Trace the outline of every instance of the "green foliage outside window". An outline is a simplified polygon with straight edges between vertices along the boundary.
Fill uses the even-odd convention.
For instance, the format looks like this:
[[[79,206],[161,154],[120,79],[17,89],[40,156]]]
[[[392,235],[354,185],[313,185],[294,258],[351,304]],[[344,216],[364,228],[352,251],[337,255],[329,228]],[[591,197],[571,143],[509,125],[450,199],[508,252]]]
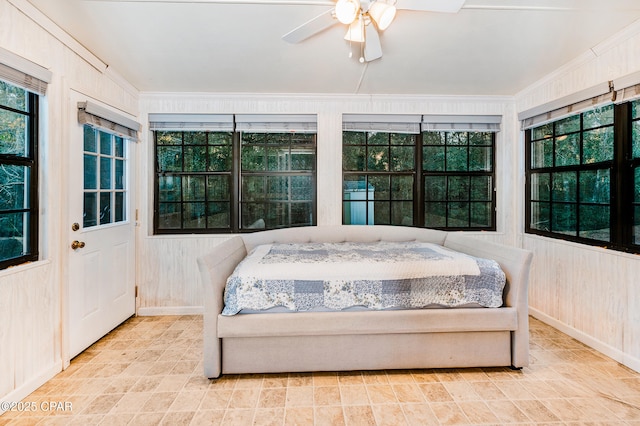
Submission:
[[[530,178],[529,191],[531,202],[529,227],[534,230],[608,242],[611,238],[610,222],[611,208],[611,199],[610,195],[611,181],[610,171],[614,158],[614,105],[608,105],[530,129]]]
[[[5,267],[37,258],[37,180],[36,135],[33,130],[34,122],[37,118],[37,96],[10,84],[0,81],[0,267]]]
[[[425,226],[446,229],[491,229],[495,228],[494,217],[494,179],[493,175],[494,141],[494,134],[487,132],[423,132],[423,163],[425,216],[424,221]]]
[[[420,226],[447,229],[495,229],[493,178],[494,134],[486,132],[425,132],[419,134],[343,131],[343,224],[384,224]]]
[[[169,132],[156,132],[156,231],[161,232],[226,232],[256,229],[267,229],[315,224],[315,134],[297,133]],[[234,159],[234,152],[239,152],[239,158]]]
[[[211,228],[230,229],[231,199],[230,195],[232,162],[232,134],[228,132],[168,132],[155,132],[157,177],[156,226],[158,230],[201,230]]]

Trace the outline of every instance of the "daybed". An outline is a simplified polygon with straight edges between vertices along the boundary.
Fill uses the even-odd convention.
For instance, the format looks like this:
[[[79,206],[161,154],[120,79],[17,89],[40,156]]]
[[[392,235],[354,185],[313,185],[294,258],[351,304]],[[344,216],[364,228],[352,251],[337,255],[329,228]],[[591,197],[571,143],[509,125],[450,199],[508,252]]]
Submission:
[[[434,368],[510,366],[516,368],[527,366],[529,358],[528,311],[528,277],[532,254],[528,251],[467,236],[462,233],[398,226],[350,226],[319,226],[263,231],[232,237],[198,260],[204,294],[204,374],[210,378],[216,378],[222,374]],[[473,307],[371,311],[273,313],[222,315],[224,304],[223,295],[227,279],[251,250],[260,245],[272,243],[339,242],[358,242],[393,241],[414,241],[434,243],[472,256],[496,260],[506,277],[502,306],[495,308]]]

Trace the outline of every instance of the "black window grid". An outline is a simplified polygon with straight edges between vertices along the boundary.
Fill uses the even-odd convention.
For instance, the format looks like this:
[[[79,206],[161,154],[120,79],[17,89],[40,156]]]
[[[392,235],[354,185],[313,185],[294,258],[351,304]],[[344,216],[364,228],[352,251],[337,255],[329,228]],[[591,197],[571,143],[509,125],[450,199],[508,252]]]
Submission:
[[[38,193],[39,183],[38,145],[39,125],[39,96],[33,93],[26,91],[26,110],[21,110],[5,104],[0,104],[0,110],[17,114],[26,118],[26,126],[27,136],[25,140],[26,147],[24,155],[4,154],[0,153],[0,166],[10,166],[23,167],[28,177],[28,184],[26,188],[25,204],[23,208],[0,209],[0,217],[15,214],[28,216],[23,226],[23,240],[20,254],[5,258],[0,258],[0,270],[27,262],[39,260],[39,197]]]
[[[525,232],[560,239],[617,250],[636,253],[640,252],[640,227],[635,226],[639,220],[637,212],[640,183],[635,183],[635,173],[640,167],[640,157],[633,155],[633,139],[638,137],[633,128],[634,123],[638,122],[640,116],[632,116],[632,106],[637,109],[640,101],[636,101],[607,106],[613,109],[613,123],[585,128],[584,121],[584,113],[580,114],[580,130],[573,132],[557,132],[554,122],[547,125],[554,133],[547,136],[554,141],[560,136],[579,135],[580,147],[580,164],[559,165],[556,161],[557,153],[555,143],[552,155],[553,161],[551,165],[534,167],[533,162],[532,144],[544,138],[533,138],[533,132],[530,128],[525,133],[526,186],[525,191]],[[611,128],[613,144],[612,158],[595,162],[585,162],[584,141],[584,133]],[[585,174],[609,173],[608,202],[599,200],[594,202],[581,199],[581,194],[587,190],[593,191],[594,185],[582,178]],[[564,200],[555,198],[552,189],[563,173],[574,173],[576,177],[575,200]],[[549,199],[542,199],[533,192],[533,181],[541,176],[545,176],[550,188]],[[584,221],[594,217],[596,213],[600,213],[602,220],[608,222],[608,230],[597,232],[584,228]],[[554,221],[567,219],[561,214],[572,208],[576,218],[571,233],[557,224],[554,228]],[[541,206],[546,207],[549,223],[534,223],[535,217],[532,211]]]
[[[370,132],[358,132],[358,137],[353,134],[357,132],[344,132],[351,134],[343,137],[343,156],[345,151],[357,146],[365,150],[361,157],[362,170],[348,169],[352,162],[343,161],[343,223],[349,223],[349,213],[347,209],[348,203],[356,202],[364,204],[365,224],[378,221],[370,214],[375,205],[377,195],[371,196],[368,190],[371,179],[381,176],[387,176],[391,179],[404,176],[413,178],[413,189],[411,198],[389,200],[388,214],[383,214],[384,223],[399,225],[408,225],[450,230],[495,230],[496,224],[495,170],[495,133],[483,133],[485,143],[471,143],[470,138],[479,132],[454,132],[458,135],[464,134],[466,138],[465,144],[450,145],[446,140],[453,132],[435,132],[443,138],[443,143],[430,144],[424,133],[415,135],[414,143],[409,145],[404,143],[393,144],[394,134],[388,133],[388,144],[367,144]],[[448,193],[448,183],[450,179],[460,178],[470,180],[479,177],[488,179],[490,187],[486,199],[480,199],[471,195],[472,185],[468,185],[466,197],[456,200],[428,201],[425,193],[426,179],[440,176],[445,182],[444,192]],[[395,171],[391,170],[370,170],[368,160],[371,152],[381,147],[386,145],[391,153],[391,147],[398,146],[405,147],[410,145],[413,149],[414,164],[410,170]],[[443,170],[425,170],[423,160],[426,156],[423,150],[424,146],[441,146],[445,152]],[[456,149],[464,148],[467,152],[464,170],[448,170],[446,150],[449,146]],[[490,158],[488,170],[472,170],[470,151],[478,148],[486,149]],[[365,193],[361,200],[354,201],[345,195],[346,183],[356,180],[364,184]],[[440,224],[427,221],[426,214],[431,206],[437,203],[444,204],[445,223]],[[412,202],[412,221],[408,223],[394,215],[394,204]],[[463,202],[467,212],[466,224],[452,219],[453,211]],[[479,224],[474,221],[477,216],[478,206],[483,206],[487,216],[486,224]],[[359,143],[353,143],[355,138],[360,139]],[[348,138],[349,142],[344,142]]]
[[[296,207],[306,201],[298,200],[278,201],[268,200],[251,203],[242,200],[242,176],[285,176],[289,177],[306,176],[311,178],[312,192],[310,206],[311,222],[297,225],[290,222],[286,226],[301,226],[315,223],[316,211],[316,179],[315,175],[316,165],[316,135],[304,136],[291,132],[286,134],[287,141],[282,143],[268,142],[269,134],[265,134],[262,142],[255,145],[276,149],[287,148],[289,153],[297,148],[305,148],[313,153],[312,169],[303,171],[289,170],[283,172],[271,171],[243,171],[242,162],[242,140],[240,132],[154,132],[156,173],[155,182],[154,233],[159,234],[204,233],[224,233],[251,232],[262,229],[270,229],[270,223],[265,220],[265,228],[253,228],[243,224],[243,208],[251,204],[262,204],[267,212],[282,204],[287,204],[286,218],[292,218]],[[184,147],[229,147],[228,166],[223,170],[189,171]],[[165,146],[178,147],[182,150],[180,170],[163,170],[159,163],[158,147]],[[160,192],[161,180],[168,177],[178,179],[179,193],[177,199],[170,201],[163,200]],[[188,197],[189,179],[205,182],[201,197]],[[179,216],[171,226],[161,226],[161,217],[167,207],[172,207],[175,215]],[[180,134],[179,143],[163,145],[158,143],[158,135],[169,134]],[[217,179],[221,182],[225,181],[229,191],[212,191],[210,182]],[[190,207],[198,210],[200,214],[195,220],[185,215]],[[199,143],[189,143],[189,139],[195,133],[203,134]],[[211,157],[212,151],[208,148],[205,154],[207,167],[212,164]],[[219,142],[221,133],[227,133],[229,142]],[[221,197],[214,194],[228,194]],[[219,214],[223,215],[223,219],[219,219]]]

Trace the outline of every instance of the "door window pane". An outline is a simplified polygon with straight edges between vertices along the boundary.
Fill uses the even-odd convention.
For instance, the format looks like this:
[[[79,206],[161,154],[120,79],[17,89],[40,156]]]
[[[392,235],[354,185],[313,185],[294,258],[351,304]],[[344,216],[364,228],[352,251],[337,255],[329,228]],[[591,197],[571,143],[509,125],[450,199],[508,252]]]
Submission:
[[[120,222],[125,220],[126,216],[125,194],[122,192],[115,192],[115,200],[114,215],[115,213],[114,222]]]
[[[97,198],[97,192],[84,192],[83,211],[84,209],[83,218],[83,227],[89,227],[96,226],[98,223],[97,219],[98,215]]]
[[[102,192],[99,194],[100,204],[99,221],[100,225],[112,223],[111,210],[111,192]]]
[[[100,157],[100,189],[112,189],[111,183],[112,171],[112,159],[110,158]]]
[[[113,135],[110,134],[103,131],[98,131],[100,148],[100,153],[104,155],[112,155]]]

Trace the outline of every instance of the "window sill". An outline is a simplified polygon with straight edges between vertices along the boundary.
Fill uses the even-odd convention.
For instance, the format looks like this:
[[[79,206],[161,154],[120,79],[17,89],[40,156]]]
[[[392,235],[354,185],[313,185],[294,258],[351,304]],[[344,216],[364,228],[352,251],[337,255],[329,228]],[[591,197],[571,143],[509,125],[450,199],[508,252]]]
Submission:
[[[0,278],[2,278],[13,275],[26,272],[33,269],[43,268],[51,264],[51,260],[40,260],[38,261],[34,261],[14,266],[9,267],[0,271]]]

